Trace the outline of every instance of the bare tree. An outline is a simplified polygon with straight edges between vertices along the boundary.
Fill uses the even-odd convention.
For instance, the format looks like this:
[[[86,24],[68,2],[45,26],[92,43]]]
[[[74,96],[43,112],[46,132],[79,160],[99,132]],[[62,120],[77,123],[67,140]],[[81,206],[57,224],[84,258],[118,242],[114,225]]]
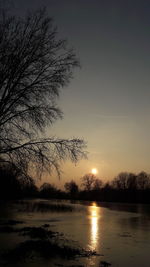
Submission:
[[[93,190],[96,190],[97,191],[101,189],[103,185],[102,179],[101,181],[99,178],[95,178],[93,186]]]
[[[46,136],[46,132],[47,127],[54,123],[57,119],[62,118],[62,113],[57,104],[57,99],[59,96],[61,88],[67,85],[72,77],[73,68],[80,65],[73,51],[69,49],[65,40],[59,40],[57,36],[57,30],[53,25],[52,19],[47,16],[45,10],[39,10],[34,13],[30,13],[23,19],[8,14],[5,10],[1,10],[0,15],[0,162],[9,162],[19,165],[26,173],[32,167],[40,168],[41,172],[45,168],[50,170],[54,167],[59,175],[60,173],[60,161],[69,157],[75,162],[86,154],[83,151],[85,144],[83,140],[77,139],[63,139],[50,136]]]
[[[128,188],[127,185],[129,175],[130,174],[126,172],[122,172],[118,174],[117,177],[114,178],[112,182],[113,187],[117,189],[123,189],[123,190]]]
[[[41,197],[50,198],[55,195],[57,195],[55,194],[59,191],[58,190],[55,185],[53,185],[49,183],[43,183],[40,187],[40,195]]]
[[[74,180],[69,181],[71,182],[66,182],[64,186],[66,190],[72,197],[76,196],[79,191],[79,190],[78,186]]]
[[[137,188],[141,190],[145,190],[149,188],[150,188],[150,174],[147,174],[147,173],[143,171],[141,172],[137,175]]]
[[[80,179],[82,179],[82,183],[81,184],[84,190],[89,191],[91,191],[93,188],[95,181],[95,175],[94,175],[90,173],[85,175]]]

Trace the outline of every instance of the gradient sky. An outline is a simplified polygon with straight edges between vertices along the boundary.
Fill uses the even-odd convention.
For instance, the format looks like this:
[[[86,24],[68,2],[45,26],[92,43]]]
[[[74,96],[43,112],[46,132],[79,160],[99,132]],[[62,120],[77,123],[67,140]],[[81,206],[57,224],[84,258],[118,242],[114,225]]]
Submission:
[[[64,89],[60,97],[59,103],[64,113],[64,119],[56,123],[50,131],[61,137],[78,137],[83,138],[87,141],[88,159],[80,162],[76,167],[68,161],[63,167],[64,172],[60,184],[65,182],[69,179],[74,179],[78,182],[80,177],[90,172],[92,167],[96,167],[99,173],[98,176],[105,180],[110,179],[122,171],[138,172],[142,170],[150,172],[150,51],[150,2],[146,0],[72,0],[14,0],[13,7],[17,13],[22,14],[26,9],[37,8],[43,5],[47,7],[48,14],[54,18],[55,23],[58,27],[59,37],[67,39],[71,47],[75,48],[76,53],[80,60],[82,68],[76,71],[73,79],[68,87]],[[57,178],[50,178],[50,182],[57,183]]]

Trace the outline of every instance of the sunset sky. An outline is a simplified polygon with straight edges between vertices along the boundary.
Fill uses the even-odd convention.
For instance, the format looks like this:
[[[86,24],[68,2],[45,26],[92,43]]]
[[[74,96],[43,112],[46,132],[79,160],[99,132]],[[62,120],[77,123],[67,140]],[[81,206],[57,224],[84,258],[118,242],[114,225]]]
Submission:
[[[142,170],[150,172],[150,2],[146,0],[63,0],[14,0],[9,2],[16,13],[22,15],[26,9],[36,9],[41,6],[46,6],[48,15],[54,18],[54,21],[58,28],[59,38],[66,38],[70,46],[74,48],[79,59],[82,67],[74,72],[74,77],[68,87],[63,90],[60,96],[59,103],[64,113],[64,119],[55,123],[49,132],[61,137],[76,137],[83,138],[87,142],[88,160],[84,160],[80,162],[75,166],[69,162],[65,163],[63,167],[63,174],[60,184],[70,179],[74,179],[78,182],[80,177],[90,172],[92,168],[97,168],[99,177],[105,180],[110,179],[122,171],[140,172]],[[57,178],[50,178],[49,182],[57,183]]]

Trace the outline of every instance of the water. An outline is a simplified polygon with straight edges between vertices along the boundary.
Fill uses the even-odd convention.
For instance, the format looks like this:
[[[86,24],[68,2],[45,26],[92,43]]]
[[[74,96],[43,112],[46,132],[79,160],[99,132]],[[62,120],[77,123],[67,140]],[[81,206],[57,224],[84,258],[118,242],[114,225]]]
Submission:
[[[26,225],[35,226],[39,226],[46,223],[50,223],[52,231],[57,231],[63,233],[66,238],[74,241],[81,246],[86,249],[96,250],[102,256],[94,256],[89,258],[85,258],[72,262],[61,262],[64,266],[68,266],[72,264],[82,264],[87,267],[93,266],[98,267],[101,261],[106,261],[112,264],[112,266],[119,267],[125,267],[129,266],[136,267],[150,267],[150,205],[117,204],[111,203],[79,202],[72,203],[66,201],[60,202],[64,204],[69,205],[74,208],[72,212],[68,211],[63,212],[57,211],[47,211],[43,212],[35,209],[22,209],[23,204],[13,204],[1,207],[1,221],[9,219],[26,221]],[[15,234],[0,234],[0,247],[7,248],[12,247],[21,240],[21,236],[16,238]],[[33,266],[52,266],[53,262],[49,265],[44,265],[44,263],[40,262],[29,266]],[[40,200],[28,201],[28,203],[33,206]],[[55,203],[52,201],[42,201],[46,203]],[[60,261],[57,258],[57,263]],[[29,265],[21,265],[23,266],[28,266]]]

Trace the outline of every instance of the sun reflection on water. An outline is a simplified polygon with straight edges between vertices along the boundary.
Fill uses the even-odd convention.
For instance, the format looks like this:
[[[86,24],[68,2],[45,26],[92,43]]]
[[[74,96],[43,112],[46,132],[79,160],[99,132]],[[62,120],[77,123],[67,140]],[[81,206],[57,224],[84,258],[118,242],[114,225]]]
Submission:
[[[90,220],[91,228],[90,245],[91,249],[96,250],[98,243],[98,238],[99,226],[98,222],[100,215],[100,208],[98,207],[97,206],[95,202],[93,202],[91,207],[90,205],[89,208]]]

